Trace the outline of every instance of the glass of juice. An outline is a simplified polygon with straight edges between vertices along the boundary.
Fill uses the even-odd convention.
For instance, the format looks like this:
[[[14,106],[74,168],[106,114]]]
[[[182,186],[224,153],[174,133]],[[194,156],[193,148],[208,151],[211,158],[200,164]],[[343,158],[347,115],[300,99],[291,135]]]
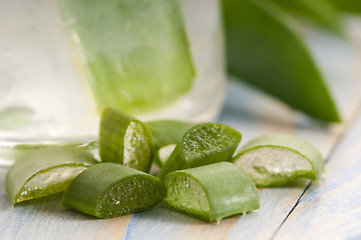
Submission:
[[[20,146],[75,142],[83,143],[97,138],[100,113],[105,106],[113,106],[142,120],[173,119],[192,121],[209,121],[215,119],[221,108],[225,90],[225,80],[222,29],[220,18],[219,4],[217,0],[112,0],[108,1],[96,0],[40,0],[35,3],[31,1],[13,0],[0,2],[0,27],[2,34],[0,41],[0,144],[2,158],[6,158],[8,150]]]

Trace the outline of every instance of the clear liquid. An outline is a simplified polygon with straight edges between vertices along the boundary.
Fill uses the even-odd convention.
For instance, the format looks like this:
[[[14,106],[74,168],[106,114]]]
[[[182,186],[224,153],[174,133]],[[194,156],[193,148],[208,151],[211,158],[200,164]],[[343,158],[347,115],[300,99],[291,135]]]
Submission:
[[[96,138],[98,133],[99,115],[91,90],[77,61],[76,50],[67,30],[67,23],[62,21],[55,1],[43,0],[14,0],[10,1],[0,0],[0,28],[2,32],[0,39],[0,146],[13,146],[18,144],[80,141]],[[135,116],[143,120],[171,118],[198,121],[208,121],[216,117],[221,107],[224,95],[225,82],[222,37],[218,0],[182,0],[181,2],[188,36],[190,41],[192,55],[197,71],[197,76],[192,90],[173,104],[148,114],[141,114]]]

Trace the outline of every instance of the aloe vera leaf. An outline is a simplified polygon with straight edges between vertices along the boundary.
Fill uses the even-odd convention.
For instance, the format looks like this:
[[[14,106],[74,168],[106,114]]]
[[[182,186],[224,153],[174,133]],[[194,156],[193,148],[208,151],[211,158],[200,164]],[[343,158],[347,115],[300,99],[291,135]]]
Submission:
[[[186,169],[206,165],[223,161],[230,161],[234,152],[240,143],[242,136],[241,134],[229,126],[218,123],[201,123],[188,130],[177,144],[171,155],[159,172],[158,176],[161,180],[169,173],[176,170]]]
[[[101,218],[106,218],[115,217],[141,211],[148,209],[164,199],[166,191],[163,183],[157,178],[153,176],[129,167],[120,164],[112,163],[101,163],[91,167],[77,176],[69,186],[64,194],[63,201],[64,206]]]
[[[9,198],[13,205],[19,202],[45,196],[64,191],[75,176],[93,164],[98,163],[91,154],[86,151],[77,149],[72,147],[49,147],[38,150],[32,151],[16,161],[9,169],[6,176],[5,187]]]
[[[270,187],[284,185],[293,181],[298,178],[307,178],[315,181],[319,181],[322,173],[324,172],[324,161],[321,155],[317,149],[307,141],[296,136],[283,134],[272,134],[259,137],[250,141],[241,148],[238,154],[234,157],[232,161],[250,175],[255,183],[257,187]]]
[[[228,64],[228,69],[230,73],[274,96],[295,109],[300,110],[312,117],[320,119],[328,122],[339,122],[340,118],[337,111],[334,103],[319,71],[302,40],[290,27],[286,25],[287,19],[281,9],[270,2],[256,0],[252,1],[246,0],[223,0],[223,11],[225,26],[226,44]]]
[[[101,115],[100,131],[99,136],[99,153],[102,162],[113,162],[118,163],[146,172],[150,170],[153,154],[153,146],[151,134],[146,125],[142,122],[114,108],[109,107],[104,109]]]
[[[278,6],[291,13],[302,17],[305,19],[317,24],[322,27],[331,31],[338,34],[343,34],[342,17],[339,10],[328,0],[319,0],[315,1],[311,0],[291,0],[293,1],[285,0],[273,0]]]
[[[361,2],[358,0],[330,0],[333,4],[341,10],[346,12],[360,14],[361,12]]]
[[[160,149],[165,148],[171,147],[177,143],[181,139],[185,132],[195,125],[195,123],[179,121],[175,120],[160,120],[156,121],[145,122],[151,133],[153,139],[153,143],[155,148],[154,153],[153,162],[161,168],[166,160],[161,158],[159,153]]]
[[[191,89],[195,73],[178,1],[174,0],[111,0],[107,1],[99,0],[58,0],[59,7],[66,23],[67,23],[74,41],[78,49],[98,106],[100,112],[104,107],[112,106],[131,114],[137,114],[159,108],[173,102]]]
[[[71,141],[48,143],[42,143],[19,144],[15,146],[12,150],[12,158],[16,160],[24,156],[30,152],[44,148],[53,147],[72,147],[88,151],[89,152],[96,152],[98,148],[98,141],[93,139],[88,139],[90,140],[76,141]]]
[[[163,202],[171,208],[207,221],[219,221],[224,218],[237,214],[242,214],[259,208],[260,204],[258,192],[251,178],[242,170],[231,163],[227,162],[223,162],[184,170],[175,171],[167,175],[163,181],[167,189],[167,194]]]

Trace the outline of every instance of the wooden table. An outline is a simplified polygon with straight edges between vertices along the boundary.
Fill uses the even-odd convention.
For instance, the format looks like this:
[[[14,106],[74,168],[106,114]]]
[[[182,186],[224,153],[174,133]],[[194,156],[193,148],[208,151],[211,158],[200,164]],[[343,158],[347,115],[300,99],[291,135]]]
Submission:
[[[342,124],[332,125],[325,125],[293,111],[277,101],[246,85],[236,85],[233,81],[229,82],[226,102],[219,121],[233,126],[243,134],[243,143],[255,137],[269,133],[287,133],[297,135],[308,140],[320,150],[326,162],[326,170],[321,181],[317,184],[302,180],[285,187],[266,189],[260,189],[261,208],[246,215],[227,218],[218,223],[207,223],[169,210],[160,204],[150,211],[111,219],[98,219],[61,207],[61,194],[21,204],[13,208],[7,198],[4,187],[6,167],[0,167],[0,239],[7,239],[133,239],[154,239],[158,240],[167,239],[313,239],[361,239],[361,90],[361,43],[361,36],[354,36],[358,43],[347,44],[342,40],[311,32],[309,37],[313,52],[323,70],[344,120]]]

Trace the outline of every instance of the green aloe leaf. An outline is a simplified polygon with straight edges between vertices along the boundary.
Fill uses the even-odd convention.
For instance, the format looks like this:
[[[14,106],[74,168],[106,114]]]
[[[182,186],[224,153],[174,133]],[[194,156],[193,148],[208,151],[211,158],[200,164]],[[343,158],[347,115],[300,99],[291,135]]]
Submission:
[[[112,106],[132,114],[137,114],[162,107],[173,102],[180,96],[188,92],[192,87],[195,74],[181,14],[178,0],[83,0],[58,0],[59,6],[64,19],[71,32],[72,37],[79,51],[81,60],[94,94],[100,112],[104,107]]]
[[[299,15],[305,19],[317,24],[324,28],[339,34],[343,33],[342,18],[340,12],[329,0],[316,0],[318,1],[310,0],[271,0],[276,4],[288,12],[292,14]]]
[[[357,0],[330,0],[330,2],[331,2],[341,10],[347,12],[360,14],[361,12],[361,1]]]
[[[302,40],[290,27],[286,25],[287,19],[281,9],[271,2],[262,0],[223,0],[223,10],[225,27],[228,67],[230,73],[276,97],[295,109],[300,110],[315,118],[330,122],[339,122],[340,118],[337,111],[334,103],[319,71]]]
[[[222,162],[205,166],[172,172],[165,177],[164,182],[167,189],[167,194],[163,202],[171,208],[207,221],[215,221],[219,222],[223,218],[237,214],[244,214],[249,211],[257,209],[260,207],[258,192],[251,178],[242,170],[231,163],[227,162]]]

